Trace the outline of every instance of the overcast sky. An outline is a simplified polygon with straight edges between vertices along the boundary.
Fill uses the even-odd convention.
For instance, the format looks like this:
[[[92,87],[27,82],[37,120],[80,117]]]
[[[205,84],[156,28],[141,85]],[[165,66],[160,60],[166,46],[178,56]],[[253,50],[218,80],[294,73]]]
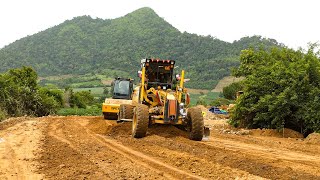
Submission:
[[[183,32],[195,33],[199,35],[209,35],[225,41],[231,42],[245,36],[260,35],[264,37],[272,38],[292,48],[302,47],[305,48],[308,42],[315,42],[320,41],[320,0],[113,0],[40,0],[4,0],[0,2],[0,48],[28,35],[31,35],[61,23],[76,16],[89,15],[94,18],[97,17],[104,19],[113,19],[124,15],[142,7],[151,7],[158,15]]]

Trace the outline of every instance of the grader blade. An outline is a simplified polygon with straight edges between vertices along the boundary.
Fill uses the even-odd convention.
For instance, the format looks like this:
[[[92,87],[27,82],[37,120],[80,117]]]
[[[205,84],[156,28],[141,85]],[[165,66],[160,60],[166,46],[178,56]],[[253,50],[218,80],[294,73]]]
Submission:
[[[132,122],[132,119],[118,119],[117,122]]]
[[[210,134],[210,129],[208,127],[204,127],[203,141],[204,140],[209,140]]]

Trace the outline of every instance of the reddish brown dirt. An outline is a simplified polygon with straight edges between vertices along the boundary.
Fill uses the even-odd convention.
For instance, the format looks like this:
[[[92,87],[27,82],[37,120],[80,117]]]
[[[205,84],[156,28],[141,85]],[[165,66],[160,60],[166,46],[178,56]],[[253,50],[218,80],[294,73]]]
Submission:
[[[198,142],[189,140],[186,132],[171,126],[153,126],[148,129],[147,136],[141,139],[132,139],[131,134],[131,123],[118,123],[106,120],[101,117],[85,117],[73,116],[71,117],[57,117],[27,118],[14,120],[9,124],[0,129],[0,179],[265,179],[320,179],[320,145],[316,143],[310,143],[307,139],[297,138],[285,138],[262,136],[257,136],[252,134],[244,135],[222,133],[223,129],[230,128],[221,121],[206,121],[212,128],[209,140]]]

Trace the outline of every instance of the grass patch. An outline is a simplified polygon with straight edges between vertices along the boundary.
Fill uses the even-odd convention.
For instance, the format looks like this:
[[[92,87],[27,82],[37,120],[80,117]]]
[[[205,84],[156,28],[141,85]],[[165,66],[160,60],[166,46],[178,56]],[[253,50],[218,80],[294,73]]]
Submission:
[[[74,92],[85,91],[91,91],[91,94],[95,96],[96,95],[102,95],[104,90],[104,88],[102,87],[94,87],[92,88],[74,88],[73,90]]]
[[[82,108],[61,108],[57,113],[57,115],[66,116],[74,115],[85,116],[98,116],[102,115],[102,112],[100,107],[96,106],[90,106],[92,107]]]
[[[94,80],[90,80],[83,82],[72,83],[70,86],[70,87],[75,88],[80,88],[84,87],[82,88],[91,87],[100,87],[104,86],[101,81],[102,80],[96,80],[92,79]]]
[[[92,88],[74,88],[73,90],[74,92],[85,91],[90,91],[93,96],[96,98],[94,99],[99,99],[100,97],[104,97],[105,95],[103,94],[104,90],[104,88],[102,87],[94,87]],[[110,90],[112,88],[108,88],[110,92]]]
[[[79,75],[69,76],[71,75],[62,76],[59,78],[54,76],[44,77],[39,78],[39,84],[43,86],[47,85],[48,84],[53,84],[59,87],[60,88],[70,87],[74,88],[87,87],[102,87],[104,86],[102,82],[102,81],[110,79],[106,76],[102,74],[94,74],[91,73],[83,75]]]

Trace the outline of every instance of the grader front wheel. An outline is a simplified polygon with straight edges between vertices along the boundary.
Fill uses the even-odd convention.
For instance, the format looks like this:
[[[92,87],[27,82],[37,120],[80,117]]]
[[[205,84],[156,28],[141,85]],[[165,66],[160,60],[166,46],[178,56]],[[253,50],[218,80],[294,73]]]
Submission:
[[[132,126],[132,136],[135,138],[141,138],[146,136],[146,134],[149,122],[149,115],[148,106],[142,104],[138,104],[136,108],[134,110]]]
[[[188,109],[188,114],[187,112],[188,120],[189,138],[189,139],[197,141],[201,141],[203,137],[204,133],[204,122],[201,109],[196,107],[195,107]]]

